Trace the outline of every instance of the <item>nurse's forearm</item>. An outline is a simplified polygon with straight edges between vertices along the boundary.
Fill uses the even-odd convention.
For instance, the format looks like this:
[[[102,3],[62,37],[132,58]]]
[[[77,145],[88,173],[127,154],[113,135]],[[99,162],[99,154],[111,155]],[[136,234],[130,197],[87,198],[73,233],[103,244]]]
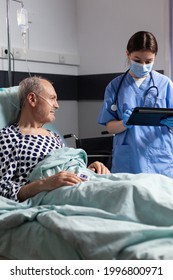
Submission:
[[[118,121],[112,120],[114,121],[109,121],[111,122],[107,123],[106,127],[107,131],[111,134],[117,134],[122,132],[126,130],[128,128],[125,128],[122,122],[123,121]]]

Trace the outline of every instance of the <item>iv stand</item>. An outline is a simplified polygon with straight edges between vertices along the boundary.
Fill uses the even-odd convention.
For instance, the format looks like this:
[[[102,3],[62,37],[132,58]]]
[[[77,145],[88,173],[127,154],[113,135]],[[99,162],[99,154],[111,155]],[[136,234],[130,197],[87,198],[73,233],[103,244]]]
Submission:
[[[13,86],[12,85],[12,81],[11,64],[11,51],[10,34],[10,19],[9,15],[10,5],[10,0],[6,0],[6,17],[7,33],[7,38],[8,54],[7,52],[8,58],[8,79],[9,87]],[[23,4],[23,1],[19,0],[11,0],[17,2],[19,2],[23,8],[24,5]]]
[[[7,39],[8,51],[7,56],[8,54],[8,79],[9,87],[13,86],[12,85],[12,81],[11,68],[11,51],[10,36],[10,24],[9,15],[10,3],[9,5],[10,0],[6,0],[6,16],[7,32]]]

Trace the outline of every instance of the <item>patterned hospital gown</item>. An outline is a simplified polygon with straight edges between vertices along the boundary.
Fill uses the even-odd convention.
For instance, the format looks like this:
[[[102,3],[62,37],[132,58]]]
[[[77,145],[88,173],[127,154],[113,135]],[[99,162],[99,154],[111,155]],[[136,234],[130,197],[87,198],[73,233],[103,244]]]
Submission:
[[[6,128],[3,128],[0,132],[0,195],[13,200],[18,201],[17,196],[18,192],[22,186],[28,183],[28,176],[36,165],[39,162],[51,151],[58,148],[62,148],[64,144],[58,135],[52,132],[52,136],[30,135],[22,135],[19,128],[18,124],[14,124]]]

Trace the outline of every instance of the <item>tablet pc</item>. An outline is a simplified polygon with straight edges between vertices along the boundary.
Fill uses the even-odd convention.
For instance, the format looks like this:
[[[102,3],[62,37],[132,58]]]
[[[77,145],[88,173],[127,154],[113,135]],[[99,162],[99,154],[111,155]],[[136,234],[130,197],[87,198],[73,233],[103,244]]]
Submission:
[[[163,126],[160,123],[161,120],[171,116],[173,116],[173,109],[169,108],[158,108],[140,107],[135,107],[133,111],[128,121],[127,120],[127,125],[132,125],[151,126]]]

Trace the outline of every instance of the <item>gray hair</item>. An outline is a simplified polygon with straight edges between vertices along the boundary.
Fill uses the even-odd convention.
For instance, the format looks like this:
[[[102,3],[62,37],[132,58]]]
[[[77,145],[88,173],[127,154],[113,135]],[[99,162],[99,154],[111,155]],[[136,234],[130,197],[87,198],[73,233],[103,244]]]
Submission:
[[[44,78],[40,77],[33,76],[33,77],[26,78],[19,83],[19,91],[18,89],[20,103],[20,107],[21,109],[27,96],[30,92],[35,92],[33,93],[39,94],[44,90],[44,86],[41,84],[41,80]]]

